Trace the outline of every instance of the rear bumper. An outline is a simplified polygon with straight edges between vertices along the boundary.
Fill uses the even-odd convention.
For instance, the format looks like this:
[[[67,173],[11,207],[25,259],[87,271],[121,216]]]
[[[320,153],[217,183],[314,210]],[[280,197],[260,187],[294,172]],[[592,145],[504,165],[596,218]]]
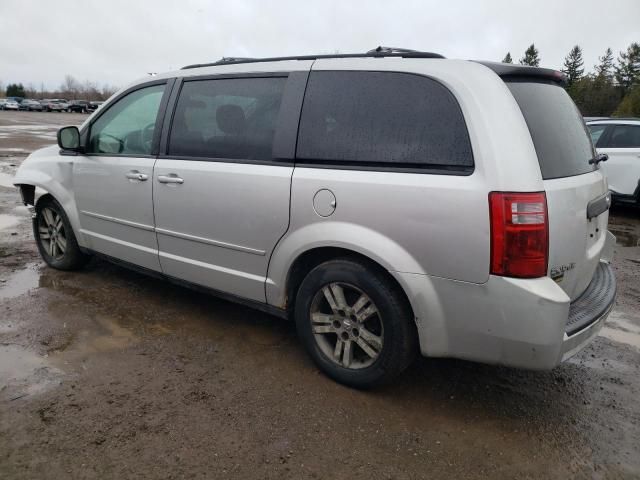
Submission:
[[[617,285],[613,270],[609,264],[601,262],[598,267],[591,282],[585,292],[570,305],[569,316],[565,328],[565,333],[563,343],[563,352],[562,361],[566,360],[577,353],[597,335],[614,305],[617,291]]]
[[[548,277],[533,279],[519,279],[491,276],[485,284],[475,284],[407,274],[395,274],[400,283],[408,287],[419,333],[421,350],[424,356],[450,357],[528,369],[550,369],[580,351],[598,334],[615,302],[616,284],[611,266],[602,262],[597,268],[591,283],[583,295],[573,302],[555,282]]]

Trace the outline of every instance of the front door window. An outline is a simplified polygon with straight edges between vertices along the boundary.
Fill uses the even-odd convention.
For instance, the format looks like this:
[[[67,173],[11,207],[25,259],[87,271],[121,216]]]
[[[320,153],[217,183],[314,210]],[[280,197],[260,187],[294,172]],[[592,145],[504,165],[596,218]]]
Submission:
[[[92,125],[88,144],[87,153],[93,154],[116,155],[148,155],[152,154],[152,148],[157,116],[165,86],[164,84],[147,87],[137,90],[120,99],[112,106]]]

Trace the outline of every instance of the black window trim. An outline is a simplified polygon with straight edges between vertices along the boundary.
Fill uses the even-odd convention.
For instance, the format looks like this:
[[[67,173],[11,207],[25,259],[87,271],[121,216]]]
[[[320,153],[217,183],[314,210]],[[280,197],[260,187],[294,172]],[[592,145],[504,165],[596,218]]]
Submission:
[[[299,120],[306,84],[309,74],[309,70],[295,70],[291,71],[257,72],[200,75],[181,77],[177,79],[169,102],[169,106],[163,124],[158,159],[164,159],[209,162],[281,166],[293,166],[295,154]],[[287,78],[282,96],[281,111],[286,108],[286,112],[279,116],[275,134],[273,147],[274,157],[269,160],[257,160],[253,159],[189,156],[172,155],[168,153],[169,141],[179,97],[185,82],[232,79],[248,79],[251,78]]]
[[[362,70],[358,69],[350,70],[331,70],[320,69],[309,72],[347,72],[370,73],[396,73],[427,78],[437,83],[450,93],[455,102],[462,119],[470,148],[472,166],[462,166],[435,164],[401,164],[395,163],[344,161],[340,160],[306,159],[298,157],[297,153],[298,147],[298,142],[296,142],[296,167],[360,171],[377,171],[384,172],[463,176],[471,176],[475,171],[475,157],[471,138],[465,116],[459,101],[454,92],[440,80],[429,75],[399,70]],[[298,127],[298,135],[302,118],[302,107],[300,113],[300,121]]]
[[[137,84],[123,91],[110,101],[108,105],[100,110],[95,117],[93,117],[88,125],[80,131],[81,141],[83,145],[88,145],[92,127],[95,122],[121,100],[128,95],[142,89],[159,85],[165,85],[165,87],[158,110],[152,143],[152,147],[151,154],[128,154],[116,153],[112,154],[83,152],[83,155],[90,157],[102,157],[145,158],[155,159],[158,154],[161,136],[161,128],[163,124],[168,104],[175,82],[175,78],[165,78]]]
[[[586,123],[591,139],[591,127],[603,126],[604,128],[600,136],[597,141],[594,145],[595,148],[606,148],[605,146],[600,144],[607,139],[607,141],[613,125],[609,124],[595,123],[594,124]]]

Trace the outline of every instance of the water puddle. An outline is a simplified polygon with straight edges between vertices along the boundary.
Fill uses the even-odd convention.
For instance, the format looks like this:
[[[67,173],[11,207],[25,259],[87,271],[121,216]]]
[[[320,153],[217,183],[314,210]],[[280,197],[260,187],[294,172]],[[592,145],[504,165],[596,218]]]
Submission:
[[[67,353],[83,356],[96,353],[109,351],[123,349],[137,342],[138,338],[131,330],[123,327],[112,317],[102,314],[97,314],[90,319],[87,323],[87,328],[83,329],[78,333],[76,341],[66,349]]]
[[[0,186],[8,188],[15,188],[15,187],[12,182],[13,182],[13,175],[5,173],[0,172]]]
[[[7,152],[24,153],[28,153],[28,151],[22,148],[2,147],[0,147],[0,152]]]
[[[0,230],[4,230],[12,228],[16,226],[20,223],[20,218],[13,215],[1,214],[0,215]]]
[[[640,350],[640,325],[634,323],[625,315],[619,312],[614,311],[610,315],[605,325],[601,330],[600,335],[610,340],[628,345]]]
[[[632,226],[614,225],[610,225],[609,229],[616,237],[617,244],[624,247],[631,247],[640,246],[640,235],[636,232],[636,228]]]
[[[22,295],[39,286],[40,274],[35,264],[28,265],[24,270],[18,271],[12,274],[2,282],[0,284],[0,300],[13,298]]]
[[[2,345],[0,349],[0,396],[9,400],[15,400],[27,396],[41,393],[60,384],[63,372],[47,363],[47,359],[16,345]]]

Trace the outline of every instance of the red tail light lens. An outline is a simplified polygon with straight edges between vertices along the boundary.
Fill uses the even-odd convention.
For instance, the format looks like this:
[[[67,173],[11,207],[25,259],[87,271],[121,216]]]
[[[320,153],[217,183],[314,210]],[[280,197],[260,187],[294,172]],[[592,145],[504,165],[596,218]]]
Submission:
[[[546,198],[545,192],[529,193],[490,192],[489,197],[491,228],[491,274],[495,275],[524,278],[530,278],[541,277],[547,275],[548,255],[548,220]]]

